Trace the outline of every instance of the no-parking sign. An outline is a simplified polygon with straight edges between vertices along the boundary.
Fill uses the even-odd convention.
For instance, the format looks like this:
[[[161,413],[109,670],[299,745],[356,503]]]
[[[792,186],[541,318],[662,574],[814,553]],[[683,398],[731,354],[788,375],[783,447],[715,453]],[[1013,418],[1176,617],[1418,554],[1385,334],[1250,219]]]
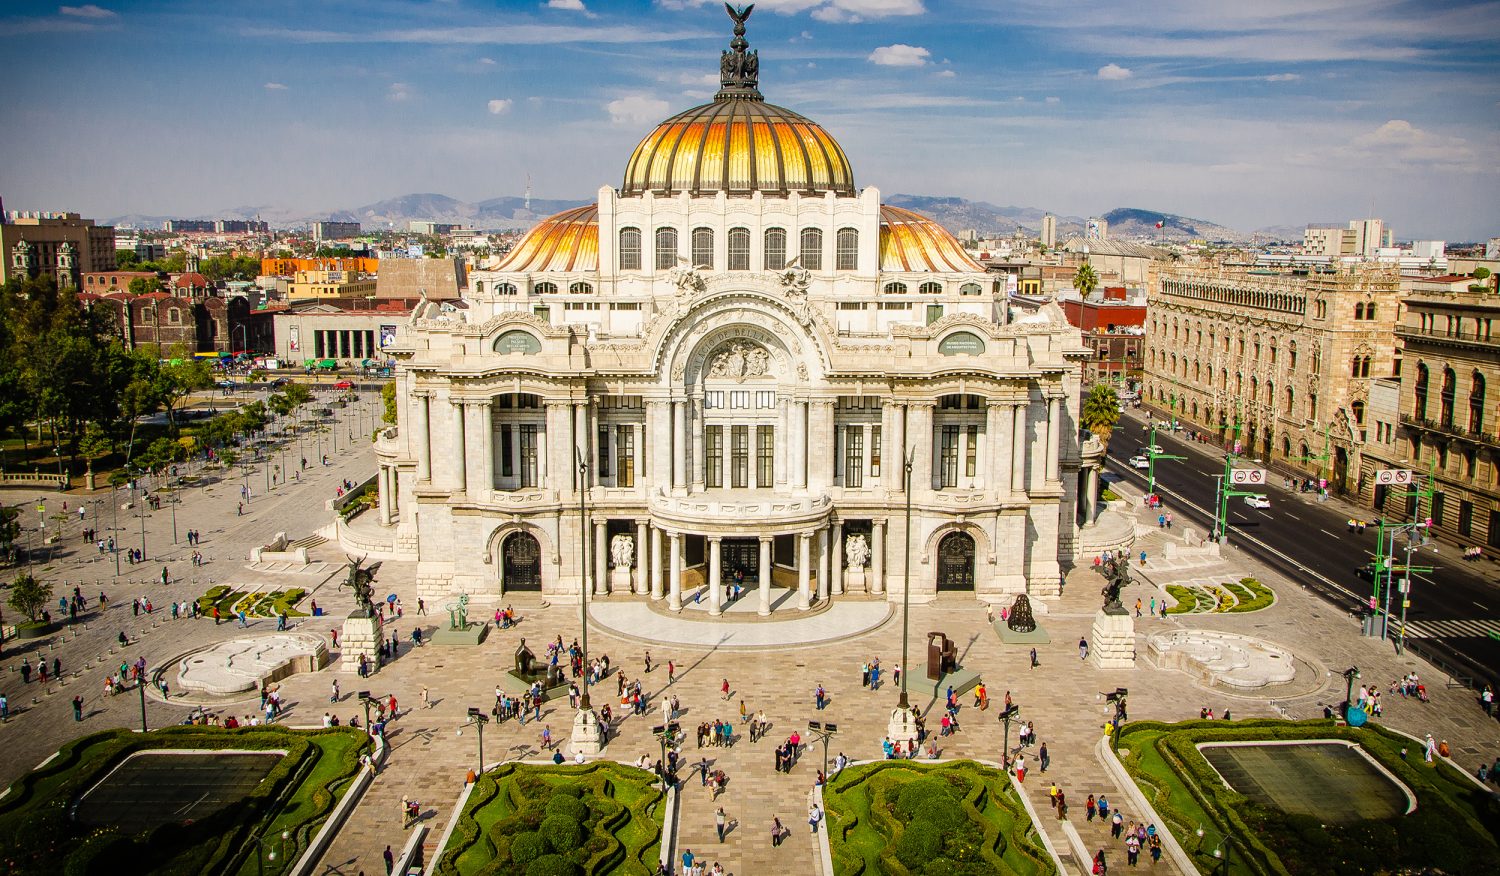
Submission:
[[[1386,469],[1377,471],[1375,477],[1375,483],[1379,485],[1411,485],[1413,478],[1413,470]]]
[[[1231,484],[1258,486],[1264,485],[1267,481],[1267,473],[1265,469],[1236,469],[1231,471],[1230,480]]]

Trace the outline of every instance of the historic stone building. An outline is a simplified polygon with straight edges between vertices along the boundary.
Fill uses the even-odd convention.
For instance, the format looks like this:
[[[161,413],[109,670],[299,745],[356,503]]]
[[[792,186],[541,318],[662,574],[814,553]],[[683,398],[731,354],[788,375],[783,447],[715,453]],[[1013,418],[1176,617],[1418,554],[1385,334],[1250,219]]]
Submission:
[[[1148,295],[1145,400],[1195,428],[1215,434],[1226,447],[1238,441],[1243,453],[1277,467],[1329,480],[1335,490],[1357,492],[1371,380],[1394,373],[1393,327],[1399,314],[1400,278],[1393,267],[1367,266],[1295,273],[1226,265],[1166,268]]]
[[[398,361],[399,424],[378,438],[382,525],[339,526],[349,548],[416,558],[419,592],[433,599],[461,592],[494,599],[511,592],[634,594],[677,608],[696,595],[718,615],[728,585],[739,582],[760,610],[809,607],[848,592],[900,597],[908,538],[913,595],[957,591],[997,603],[1019,593],[1054,596],[1075,546],[1080,456],[1078,418],[1080,362],[1089,352],[1055,305],[1013,319],[1004,292],[941,226],[917,214],[881,205],[878,189],[856,189],[851,165],[834,137],[814,122],[763,100],[741,27],[722,59],[722,89],[713,101],[667,119],[646,136],[628,160],[621,186],[600,188],[597,203],[545,219],[492,269],[473,272],[461,303],[422,302],[385,351]]]

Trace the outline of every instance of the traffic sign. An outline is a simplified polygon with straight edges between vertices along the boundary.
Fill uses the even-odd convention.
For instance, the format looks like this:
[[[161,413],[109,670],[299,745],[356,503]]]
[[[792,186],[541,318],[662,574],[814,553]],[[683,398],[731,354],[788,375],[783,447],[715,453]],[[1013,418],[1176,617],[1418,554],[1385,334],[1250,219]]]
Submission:
[[[1375,480],[1376,485],[1410,485],[1413,481],[1413,470],[1384,469],[1376,471]]]
[[[1267,474],[1266,469],[1234,469],[1230,475],[1230,482],[1234,484],[1258,486],[1266,484]]]

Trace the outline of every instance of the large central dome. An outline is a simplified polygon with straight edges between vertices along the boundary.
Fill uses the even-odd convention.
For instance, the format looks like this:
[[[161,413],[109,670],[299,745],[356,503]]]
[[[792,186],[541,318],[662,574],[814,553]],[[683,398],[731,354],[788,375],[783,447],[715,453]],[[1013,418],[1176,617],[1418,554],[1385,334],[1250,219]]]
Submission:
[[[746,52],[744,21],[750,11],[729,10],[736,25],[731,50],[721,53],[721,89],[712,103],[690,109],[665,120],[636,147],[628,164],[621,193],[628,196],[645,193],[707,195],[722,191],[731,195],[804,193],[818,195],[830,191],[842,196],[855,196],[852,170],[842,148],[821,126],[797,113],[765,102],[758,88],[758,52]]]

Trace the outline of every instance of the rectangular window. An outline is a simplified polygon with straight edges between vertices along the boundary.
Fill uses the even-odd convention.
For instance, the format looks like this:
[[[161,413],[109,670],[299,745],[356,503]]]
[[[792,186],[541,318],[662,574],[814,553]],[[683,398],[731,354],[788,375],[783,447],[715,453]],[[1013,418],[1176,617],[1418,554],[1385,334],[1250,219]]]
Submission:
[[[764,234],[764,271],[779,271],[785,269],[787,245],[787,238],[785,229],[779,228],[768,228]]]
[[[942,426],[941,431],[940,460],[940,485],[945,488],[957,486],[957,479],[959,426]]]
[[[775,409],[776,405],[776,391],[756,391],[756,409]]]
[[[519,431],[520,469],[521,487],[526,488],[538,486],[537,425],[533,424],[521,424]]]
[[[876,425],[871,427],[869,470],[871,477],[878,479],[881,475],[882,435],[882,426]]]
[[[704,438],[705,468],[705,487],[711,489],[722,488],[723,448],[722,444],[723,434],[723,426],[707,426],[705,430]]]
[[[749,426],[731,426],[731,487],[736,488],[748,488],[749,456]]]
[[[597,476],[601,479],[611,477],[609,432],[609,426],[600,424],[597,431],[597,453],[598,457],[597,464]]]
[[[730,409],[750,409],[750,391],[740,390],[742,391],[730,391]]]
[[[512,456],[512,426],[508,424],[501,424],[500,432],[501,476],[508,478],[514,476]]]
[[[757,454],[757,460],[756,481],[759,488],[771,488],[774,484],[774,458],[775,454],[774,427],[768,425],[756,426]]]
[[[838,230],[836,237],[836,270],[856,270],[858,257],[858,231],[853,228],[843,228]]]
[[[750,267],[750,231],[746,228],[730,228],[728,233],[727,268],[732,271],[748,271]]]
[[[971,478],[977,476],[977,455],[979,440],[979,427],[975,425],[967,426],[967,441],[965,470],[966,476]]]
[[[709,391],[704,393],[704,409],[722,409],[724,406],[724,391]]]
[[[656,229],[655,236],[655,266],[657,270],[669,270],[677,265],[677,232],[675,228],[665,227]]]
[[[856,425],[846,426],[844,486],[848,488],[862,488],[864,461],[864,427]]]
[[[641,270],[641,234],[639,228],[623,228],[620,233],[619,264],[620,270]]]
[[[801,231],[800,238],[800,267],[810,271],[821,271],[822,242],[823,238],[822,231],[816,228],[806,228]]]
[[[635,444],[634,439],[634,427],[627,425],[616,426],[616,440],[615,444],[616,464],[616,487],[634,487]]]
[[[702,266],[710,269],[714,268],[714,233],[711,228],[700,227],[693,230],[691,237],[692,262],[693,266]]]

